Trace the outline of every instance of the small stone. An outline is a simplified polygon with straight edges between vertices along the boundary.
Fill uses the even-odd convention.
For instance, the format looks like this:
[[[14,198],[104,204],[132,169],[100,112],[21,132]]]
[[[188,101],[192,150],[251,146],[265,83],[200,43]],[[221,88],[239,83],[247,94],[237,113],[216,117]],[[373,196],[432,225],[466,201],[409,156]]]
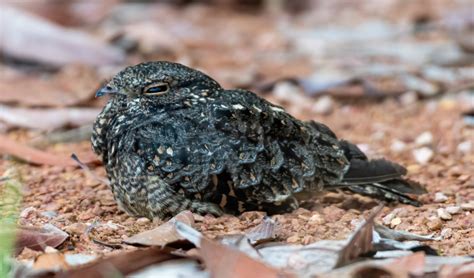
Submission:
[[[457,214],[461,212],[461,207],[459,206],[448,206],[450,207],[446,207],[446,211],[450,214]]]
[[[288,238],[287,237],[287,242],[290,243],[295,243],[299,241],[299,237],[298,235],[294,235],[292,236]]]
[[[58,253],[59,251],[53,247],[49,246],[46,246],[44,250],[45,253]]]
[[[469,211],[473,211],[474,209],[474,201],[470,201],[472,202],[461,204],[460,207],[464,210]]]
[[[470,175],[464,174],[466,175],[462,175],[458,177],[458,180],[463,182],[468,181],[471,177]]]
[[[410,174],[414,174],[419,172],[421,168],[420,165],[416,164],[412,164],[407,166],[407,170]]]
[[[20,214],[20,218],[28,218],[29,215],[35,212],[36,212],[36,208],[32,207],[28,207],[24,209]]]
[[[440,233],[440,234],[443,239],[447,239],[451,237],[452,235],[452,229],[450,228],[444,228]]]
[[[406,149],[406,145],[403,141],[396,139],[394,140],[393,140],[391,145],[390,148],[393,152],[398,153],[399,153],[405,150]]]
[[[88,227],[85,223],[73,223],[73,224],[66,226],[63,230],[68,233],[72,235],[80,235],[84,234]]]
[[[451,214],[448,213],[445,209],[441,208],[440,207],[437,211],[438,216],[442,219],[445,220],[451,220],[452,218]]]
[[[138,218],[136,221],[137,224],[141,225],[145,225],[151,223],[150,219],[145,217],[140,217],[142,218]]]
[[[434,202],[439,203],[440,203],[444,202],[448,200],[448,198],[444,193],[440,192],[437,192],[435,193]]]
[[[201,215],[197,214],[193,214],[194,220],[197,222],[202,222],[204,221],[204,217]]]
[[[415,104],[418,99],[417,93],[413,91],[407,91],[407,92],[401,95],[400,98],[399,97],[401,103],[406,106],[407,105]]]
[[[433,136],[431,132],[427,131],[419,135],[415,140],[415,144],[419,146],[424,146],[432,144],[433,140]]]
[[[397,226],[402,222],[400,218],[398,217],[395,218],[390,221],[390,227],[393,228]]]
[[[424,165],[428,163],[432,158],[434,154],[433,150],[427,147],[421,147],[423,148],[416,149],[412,152],[415,159],[419,164]]]
[[[431,217],[427,223],[428,228],[433,231],[439,230],[442,226],[443,224],[441,220],[437,217]]]
[[[40,214],[45,217],[47,218],[51,218],[50,219],[55,217],[57,216],[57,212],[55,211],[43,211],[45,212],[41,212]]]
[[[318,114],[326,115],[331,113],[333,111],[334,103],[332,97],[328,96],[321,96],[314,104],[312,108],[312,111]]]
[[[462,153],[467,154],[471,152],[472,148],[472,142],[468,140],[466,141],[464,141],[457,145],[457,151]]]
[[[321,215],[317,214],[315,214],[311,216],[308,221],[308,224],[324,224],[325,222]]]

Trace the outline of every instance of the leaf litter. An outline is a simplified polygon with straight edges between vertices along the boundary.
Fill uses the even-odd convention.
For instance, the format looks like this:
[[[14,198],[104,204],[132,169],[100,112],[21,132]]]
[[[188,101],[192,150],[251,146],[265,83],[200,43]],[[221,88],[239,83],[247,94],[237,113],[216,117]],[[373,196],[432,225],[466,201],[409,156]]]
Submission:
[[[277,17],[254,5],[255,15],[241,12],[230,4],[231,9],[218,9],[213,4],[184,6],[163,4],[133,4],[117,1],[106,5],[108,11],[92,9],[92,15],[103,17],[77,21],[77,8],[48,14],[56,23],[22,12],[22,5],[15,5],[16,19],[6,26],[20,39],[17,49],[12,48],[12,40],[2,41],[1,47],[6,59],[2,61],[0,125],[8,134],[0,139],[2,154],[9,154],[0,164],[0,170],[4,171],[17,162],[10,157],[17,156],[33,164],[18,164],[25,179],[24,208],[34,208],[36,212],[20,214],[19,222],[31,224],[39,230],[47,222],[69,233],[69,239],[57,248],[76,273],[99,273],[104,267],[79,268],[67,260],[73,255],[84,257],[94,254],[96,266],[110,258],[137,252],[137,261],[148,261],[150,273],[184,273],[209,276],[211,271],[200,264],[199,252],[187,243],[172,244],[177,237],[170,223],[129,217],[118,209],[104,179],[104,169],[93,164],[84,171],[68,156],[75,152],[85,163],[89,163],[90,144],[86,140],[89,130],[69,134],[71,127],[90,125],[101,104],[91,98],[96,87],[124,66],[146,60],[173,60],[198,68],[213,76],[226,87],[243,87],[252,89],[269,100],[283,106],[298,118],[313,119],[326,123],[341,137],[357,143],[372,157],[384,156],[408,166],[409,176],[426,185],[430,192],[419,199],[424,204],[419,209],[396,204],[385,207],[375,219],[392,228],[375,224],[375,229],[366,229],[360,238],[351,236],[356,244],[348,248],[349,237],[377,204],[367,197],[339,192],[329,192],[302,203],[302,208],[288,214],[268,216],[261,212],[247,212],[237,217],[227,215],[219,217],[192,215],[196,239],[205,238],[206,259],[216,273],[223,275],[229,266],[251,265],[272,275],[276,272],[317,273],[323,277],[349,277],[389,273],[394,277],[406,277],[411,274],[450,276],[458,272],[470,274],[471,255],[473,180],[472,155],[469,148],[472,135],[469,113],[472,109],[472,58],[468,42],[458,38],[469,37],[471,24],[446,2],[434,1],[429,9],[416,2],[390,6],[386,2],[370,1],[349,5],[340,1],[325,2],[316,9],[307,7],[305,14]],[[185,259],[157,264],[145,256],[161,257],[162,253],[139,253],[150,247],[138,247],[123,243],[128,239],[136,239],[148,245],[169,245],[187,251]],[[56,57],[40,50],[49,45],[27,43],[24,37],[33,31],[11,25],[21,19],[27,27],[37,24],[39,34],[59,48]],[[413,156],[417,138],[428,131],[433,137],[425,147],[432,153],[429,162],[421,165]],[[10,142],[27,142],[42,148],[18,152]],[[42,252],[24,248],[17,259],[32,259]],[[70,64],[78,56],[77,48],[84,50],[86,67]],[[88,26],[63,27],[64,21],[92,24]],[[455,24],[443,22],[448,12],[459,20]],[[129,273],[122,265],[107,270]],[[439,191],[447,198],[442,202],[434,201]],[[437,213],[441,209],[451,216],[442,218]],[[224,253],[222,261],[211,255]],[[392,214],[387,224],[381,219]],[[332,269],[339,259],[341,268]],[[227,255],[238,260],[229,263]],[[371,11],[384,14],[378,18]]]

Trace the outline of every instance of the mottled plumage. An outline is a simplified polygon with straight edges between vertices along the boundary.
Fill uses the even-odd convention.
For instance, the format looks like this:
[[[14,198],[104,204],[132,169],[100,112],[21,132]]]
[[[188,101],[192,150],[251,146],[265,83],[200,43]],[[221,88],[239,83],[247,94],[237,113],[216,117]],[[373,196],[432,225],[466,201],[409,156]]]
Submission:
[[[299,204],[294,194],[304,191],[311,192],[340,187],[364,194],[416,205],[418,203],[403,193],[423,193],[423,188],[401,178],[406,172],[403,167],[385,160],[369,160],[355,145],[338,139],[330,129],[324,125],[313,121],[305,122],[294,118],[281,107],[272,104],[251,92],[243,90],[226,90],[205,74],[182,65],[168,62],[148,62],[124,69],[113,78],[98,94],[111,94],[111,98],[95,122],[92,143],[94,151],[101,156],[111,182],[111,187],[117,201],[123,209],[135,216],[158,217],[162,218],[174,215],[182,210],[189,209],[199,213],[210,213],[218,215],[223,212],[234,213],[257,209],[275,213],[295,209]]]

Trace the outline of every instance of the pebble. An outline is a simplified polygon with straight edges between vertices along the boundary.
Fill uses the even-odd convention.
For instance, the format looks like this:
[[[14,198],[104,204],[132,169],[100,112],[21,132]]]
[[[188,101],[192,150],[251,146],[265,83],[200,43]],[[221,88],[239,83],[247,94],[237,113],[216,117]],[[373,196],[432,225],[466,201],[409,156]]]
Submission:
[[[437,217],[431,217],[427,223],[428,228],[433,231],[439,230],[442,226],[443,224],[441,220]]]
[[[143,217],[139,218],[136,221],[137,224],[141,225],[145,225],[150,223],[151,222],[149,218]]]
[[[397,217],[393,219],[390,222],[390,227],[393,228],[397,226],[402,222],[401,219],[402,218]]]
[[[400,96],[400,98],[399,98],[401,103],[406,106],[406,105],[410,105],[416,103],[418,99],[418,96],[416,92],[412,91],[409,91]]]
[[[448,200],[448,198],[444,193],[440,192],[437,192],[435,193],[434,202],[439,203],[440,203],[444,202]]]
[[[295,243],[299,241],[299,237],[298,235],[294,235],[292,236],[288,238],[287,237],[287,242],[290,243]]]
[[[464,210],[469,211],[473,211],[474,209],[474,201],[470,201],[472,202],[461,204],[460,207]]]
[[[446,211],[445,209],[441,208],[440,207],[437,211],[438,216],[443,220],[451,220],[452,218],[451,214]]]
[[[58,215],[56,211],[43,211],[45,212],[41,212],[40,214],[45,217],[48,218],[53,218],[57,216]]]
[[[403,141],[396,139],[394,140],[393,140],[391,145],[390,148],[393,152],[399,153],[405,150],[406,149],[406,145]]]
[[[76,235],[80,235],[84,234],[87,229],[88,226],[84,223],[73,223],[73,224],[66,226],[63,230],[68,233],[71,234]]]
[[[440,233],[440,234],[443,239],[447,239],[451,237],[452,235],[452,229],[450,228],[444,228]]]
[[[446,211],[450,214],[457,214],[461,212],[461,207],[459,206],[448,206],[450,207],[446,207]]]
[[[308,224],[324,224],[325,222],[325,221],[322,216],[318,214],[315,214],[311,216],[308,221]]]
[[[28,218],[28,217],[31,213],[36,212],[36,208],[32,207],[28,207],[24,209],[20,214],[20,218]]]
[[[429,162],[432,158],[434,154],[433,150],[427,147],[423,147],[413,150],[413,152],[412,152],[415,159],[419,164],[424,165]]]
[[[424,146],[432,144],[433,140],[433,136],[431,132],[427,131],[419,135],[415,140],[415,144],[419,146]]]
[[[472,142],[467,140],[468,141],[464,141],[457,145],[457,151],[462,153],[467,154],[471,152],[472,148]]]
[[[315,102],[312,108],[312,111],[318,114],[326,115],[330,114],[333,110],[334,106],[334,102],[331,96],[322,96]]]

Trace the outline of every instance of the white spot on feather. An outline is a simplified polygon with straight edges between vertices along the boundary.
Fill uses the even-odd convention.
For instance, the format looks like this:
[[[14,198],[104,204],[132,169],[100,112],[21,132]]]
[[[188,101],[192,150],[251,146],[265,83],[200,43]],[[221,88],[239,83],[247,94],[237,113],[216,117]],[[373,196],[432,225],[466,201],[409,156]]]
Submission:
[[[240,104],[236,104],[231,106],[234,107],[232,108],[239,110],[245,109],[243,108],[245,107]]]

